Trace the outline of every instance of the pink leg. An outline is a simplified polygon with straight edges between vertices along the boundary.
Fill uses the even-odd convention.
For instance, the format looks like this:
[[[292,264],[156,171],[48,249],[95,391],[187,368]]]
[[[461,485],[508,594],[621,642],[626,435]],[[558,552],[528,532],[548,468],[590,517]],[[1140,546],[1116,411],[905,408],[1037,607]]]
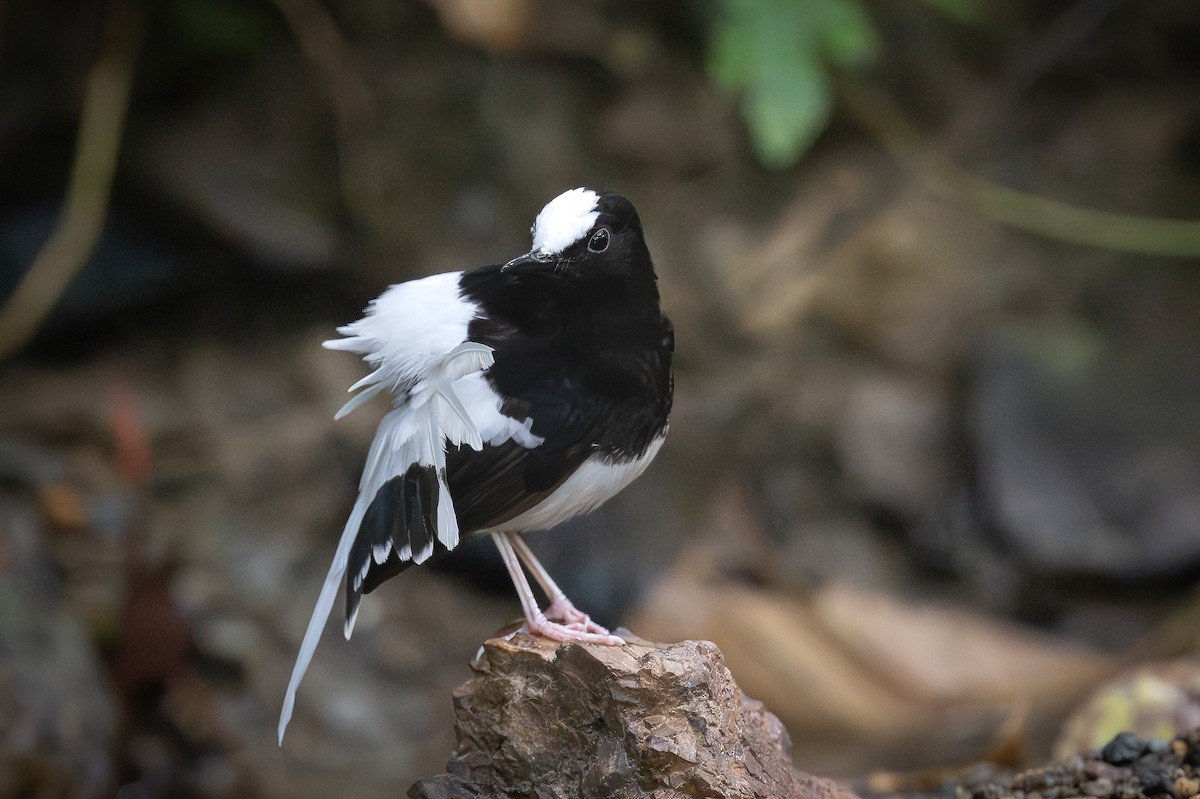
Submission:
[[[624,640],[591,623],[586,616],[575,609],[549,577],[520,539],[513,533],[491,533],[492,537],[499,551],[516,589],[526,620],[525,628],[528,632],[559,641],[574,641],[610,645],[624,645]],[[539,607],[521,565],[520,550],[538,566],[530,567],[538,581],[551,597],[561,597],[562,602],[558,603],[552,598],[551,610],[569,623],[565,624],[550,620]],[[568,616],[567,609],[573,614]]]
[[[518,534],[508,534],[508,539],[518,557],[541,587],[551,601],[545,612],[546,618],[564,623],[568,628],[590,633],[609,635],[609,630],[591,621],[588,615],[577,609],[540,563],[532,551]]]

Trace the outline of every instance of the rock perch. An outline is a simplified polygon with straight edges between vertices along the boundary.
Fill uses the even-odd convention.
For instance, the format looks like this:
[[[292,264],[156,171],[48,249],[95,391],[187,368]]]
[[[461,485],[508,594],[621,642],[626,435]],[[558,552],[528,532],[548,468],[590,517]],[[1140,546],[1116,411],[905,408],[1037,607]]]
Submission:
[[[610,797],[614,799],[694,797],[853,799],[853,793],[832,781],[810,776],[792,769],[788,734],[775,716],[739,690],[714,643],[699,641],[654,645],[622,631],[629,644],[623,647],[560,643],[524,635],[487,641],[472,666],[475,675],[454,693],[458,745],[446,768],[449,773],[419,781],[407,793],[413,799],[484,799]]]

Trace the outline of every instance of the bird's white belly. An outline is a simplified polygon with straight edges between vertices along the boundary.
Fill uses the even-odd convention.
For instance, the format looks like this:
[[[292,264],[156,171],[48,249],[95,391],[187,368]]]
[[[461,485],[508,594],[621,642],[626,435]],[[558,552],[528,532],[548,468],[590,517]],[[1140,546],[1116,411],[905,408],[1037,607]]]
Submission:
[[[666,428],[652,441],[642,457],[625,463],[610,463],[598,456],[591,456],[569,477],[543,501],[513,519],[496,526],[489,530],[522,532],[547,529],[576,516],[590,512],[621,491],[640,475],[654,458],[665,439]]]

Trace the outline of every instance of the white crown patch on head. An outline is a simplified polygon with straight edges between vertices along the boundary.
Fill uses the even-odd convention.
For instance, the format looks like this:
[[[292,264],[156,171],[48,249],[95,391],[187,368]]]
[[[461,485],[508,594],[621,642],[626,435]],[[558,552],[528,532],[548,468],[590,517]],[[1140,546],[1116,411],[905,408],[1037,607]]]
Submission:
[[[536,218],[533,230],[533,249],[545,254],[556,255],[583,237],[593,226],[599,214],[597,207],[600,195],[589,189],[581,187],[564,192],[546,204]]]

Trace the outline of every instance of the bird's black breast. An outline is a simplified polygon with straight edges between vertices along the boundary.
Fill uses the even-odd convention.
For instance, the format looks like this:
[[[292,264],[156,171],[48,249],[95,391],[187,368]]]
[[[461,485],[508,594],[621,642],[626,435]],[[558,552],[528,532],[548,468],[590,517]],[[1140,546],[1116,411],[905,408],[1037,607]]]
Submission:
[[[544,442],[528,450],[513,441],[477,452],[465,448],[448,452],[448,483],[463,530],[492,526],[520,514],[551,492],[588,458],[597,455],[611,462],[628,462],[641,457],[666,426],[672,399],[671,361],[674,331],[660,309],[652,275],[648,281],[611,279],[592,286],[564,287],[551,276],[527,275],[518,280],[492,272],[464,274],[463,297],[478,304],[480,310],[468,328],[468,339],[493,347],[495,360],[486,377],[502,400],[501,413],[519,421],[532,420],[531,432]]]
[[[532,433],[544,439],[549,449],[563,449],[582,442],[612,460],[629,460],[641,456],[667,423],[672,399],[671,360],[674,346],[672,325],[662,313],[651,273],[649,280],[626,277],[564,287],[549,276],[532,275],[514,278],[463,275],[463,297],[478,303],[480,311],[468,326],[468,339],[493,347],[495,360],[486,377],[503,401],[501,412],[519,421],[532,418]]]

